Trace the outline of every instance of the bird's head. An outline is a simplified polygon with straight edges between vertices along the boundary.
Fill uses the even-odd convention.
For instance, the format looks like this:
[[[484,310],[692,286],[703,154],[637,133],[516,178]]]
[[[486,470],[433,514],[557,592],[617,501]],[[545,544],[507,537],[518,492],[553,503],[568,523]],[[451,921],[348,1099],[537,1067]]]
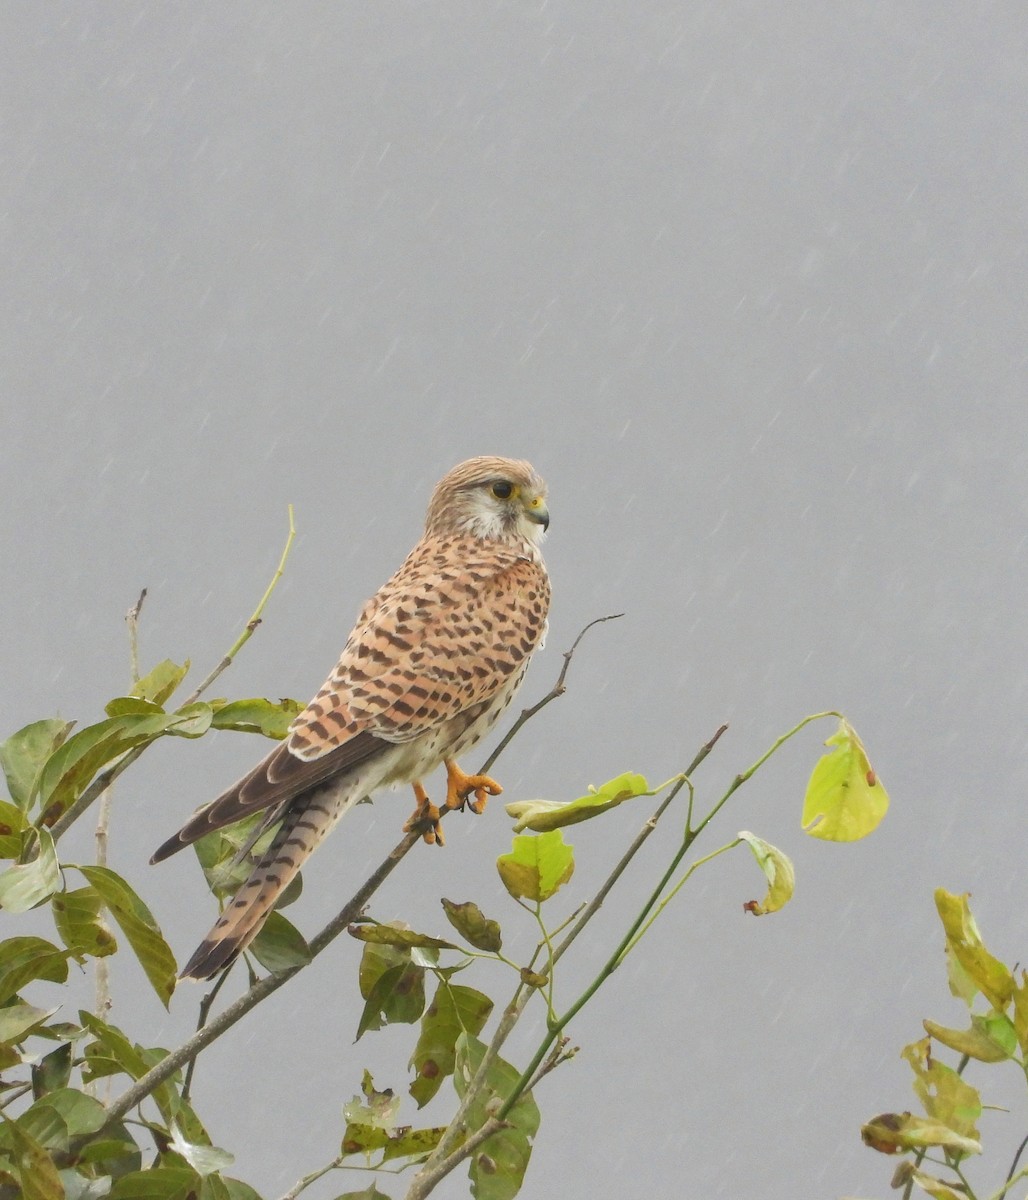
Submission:
[[[545,483],[528,462],[500,457],[482,456],[467,460],[450,470],[435,487],[426,518],[426,532],[431,535],[466,533],[488,540],[523,541],[535,546],[541,542],[549,523]]]

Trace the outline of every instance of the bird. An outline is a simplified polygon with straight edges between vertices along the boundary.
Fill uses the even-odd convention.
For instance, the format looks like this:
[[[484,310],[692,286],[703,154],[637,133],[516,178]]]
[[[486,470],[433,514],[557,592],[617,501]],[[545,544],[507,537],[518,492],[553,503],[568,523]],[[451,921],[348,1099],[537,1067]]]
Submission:
[[[458,464],[442,477],[431,495],[422,536],[395,574],[366,603],[334,669],[312,700],[292,721],[285,739],[242,778],[202,808],[154,853],[150,863],[158,863],[210,832],[264,809],[261,832],[279,823],[273,839],[179,975],[182,979],[208,980],[229,967],[257,935],[284,890],[336,823],[358,801],[395,784],[411,784],[417,806],[403,828],[442,846],[441,808],[430,801],[422,780],[442,764],[447,772],[446,809],[469,807],[478,814],[503,788],[486,774],[465,774],[455,760],[487,735],[517,693],[531,659],[545,639],[551,590],[540,548],[549,525],[546,484],[528,461],[481,455]]]

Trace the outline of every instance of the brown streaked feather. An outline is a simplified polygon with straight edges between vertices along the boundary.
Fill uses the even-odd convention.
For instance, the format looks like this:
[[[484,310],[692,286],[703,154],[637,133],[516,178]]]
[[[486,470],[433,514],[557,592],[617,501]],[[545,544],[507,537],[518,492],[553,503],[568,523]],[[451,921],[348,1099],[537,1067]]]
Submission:
[[[272,842],[253,871],[204,940],[181,971],[181,978],[208,979],[232,963],[254,938],[284,890],[341,814],[358,797],[351,791],[321,787],[290,806]]]
[[[349,741],[317,759],[306,761],[291,753],[287,743],[281,743],[252,770],[218,797],[202,808],[174,835],[159,847],[150,860],[155,865],[210,832],[238,821],[258,810],[282,806],[352,767],[368,761],[387,749],[387,744],[370,734],[360,733]]]
[[[414,740],[501,692],[536,648],[544,632],[550,589],[544,567],[515,547],[491,547],[486,555],[479,539],[467,536],[447,539],[426,538],[379,593],[377,605],[352,634],[334,671],[310,705],[293,721],[289,743],[292,752],[312,762],[363,730],[395,744]]]

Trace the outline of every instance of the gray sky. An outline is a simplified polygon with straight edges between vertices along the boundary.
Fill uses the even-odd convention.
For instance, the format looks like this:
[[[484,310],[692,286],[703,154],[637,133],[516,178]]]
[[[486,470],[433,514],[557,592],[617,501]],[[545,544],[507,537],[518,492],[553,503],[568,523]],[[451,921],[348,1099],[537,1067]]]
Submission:
[[[544,1118],[524,1196],[574,1200],[642,1194],[781,1198],[885,1194],[892,1165],[859,1145],[861,1120],[915,1102],[899,1049],[919,1035],[922,1016],[960,1023],[946,989],[932,889],[970,890],[986,940],[1009,963],[1026,957],[1021,816],[1028,777],[1026,728],[1026,322],[1025,26],[1020,5],[606,2],[211,5],[5,4],[0,89],[3,440],[3,730],[55,712],[88,724],[128,676],[123,613],[147,584],[141,647],[147,659],[191,657],[203,673],[229,646],[277,562],[292,501],[301,535],[265,623],[220,690],[307,699],[328,672],[365,597],[394,570],[418,534],[430,486],[452,464],[476,452],[528,457],[550,482],[553,523],[546,553],[556,592],[548,647],[528,675],[526,701],[547,690],[576,631],[594,615],[626,611],[582,646],[567,696],[525,733],[497,770],[509,797],[569,797],[627,768],[666,778],[726,719],[732,728],[699,777],[708,801],[804,713],[841,707],[860,730],[894,802],[885,825],[855,848],[814,843],[798,829],[803,784],[820,748],[816,732],[799,739],[733,800],[706,850],[747,827],[793,854],[798,895],[784,914],[757,922],[741,912],[762,881],[744,850],[703,870],[571,1032],[582,1053],[538,1091]],[[355,1047],[357,946],[340,943],[201,1060],[195,1099],[214,1139],[238,1154],[237,1172],[271,1197],[336,1153],[344,1103],[369,1065],[381,1086],[403,1087],[408,1030],[370,1036]],[[213,906],[188,855],[151,870],[145,859],[181,820],[264,752],[251,739],[158,745],[118,788],[112,860],[146,895],[181,958],[207,929]],[[445,853],[417,852],[375,901],[374,914],[443,931],[438,896],[479,900],[524,948],[533,936],[505,896],[491,863],[509,847],[509,823],[496,803],[483,820],[453,820]],[[352,813],[311,865],[293,919],[313,933],[396,838],[407,795]],[[112,1016],[142,1042],[176,1045],[195,1021],[196,994],[182,990],[168,1019],[127,961],[116,974],[129,996]],[[662,861],[654,851],[633,872],[564,982],[566,1000],[589,977]],[[597,881],[646,814],[630,807],[573,833],[581,882]],[[995,1113],[983,1123],[997,1187],[1024,1124]],[[360,1176],[327,1180],[312,1200],[362,1186]],[[64,845],[68,857],[88,853],[84,828]]]

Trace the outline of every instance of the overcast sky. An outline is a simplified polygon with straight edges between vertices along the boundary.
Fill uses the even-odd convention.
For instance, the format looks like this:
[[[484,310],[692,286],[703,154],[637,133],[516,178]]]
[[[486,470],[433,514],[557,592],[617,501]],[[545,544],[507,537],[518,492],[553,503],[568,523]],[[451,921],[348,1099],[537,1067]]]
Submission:
[[[508,798],[569,798],[625,769],[661,779],[682,768],[722,720],[732,727],[697,780],[707,803],[804,713],[840,707],[860,730],[894,805],[881,830],[854,848],[814,843],[799,831],[803,784],[820,748],[817,731],[797,739],[729,804],[706,850],[749,828],[791,852],[799,875],[795,902],[776,918],[743,915],[762,882],[745,850],[704,868],[570,1032],[582,1053],[538,1089],[543,1115],[525,1198],[884,1196],[893,1164],[860,1146],[861,1121],[915,1103],[899,1048],[919,1035],[922,1016],[961,1023],[947,990],[932,889],[970,890],[985,938],[1008,963],[1028,957],[1024,880],[1028,419],[1026,400],[1026,27],[1019,3],[755,3],[740,0],[226,4],[4,4],[0,134],[2,606],[4,732],[54,712],[89,724],[127,683],[124,614],[144,584],[143,659],[192,657],[200,677],[230,646],[277,562],[293,502],[300,536],[262,627],[218,691],[309,698],[334,662],[358,609],[417,539],[432,483],[455,462],[478,452],[528,457],[551,484],[552,631],[522,696],[541,697],[578,629],[595,615],[625,611],[581,646],[567,696],[537,719],[496,768]],[[410,1031],[390,1030],[355,1045],[357,945],[341,941],[202,1058],[195,1102],[215,1141],[237,1153],[237,1172],[270,1198],[337,1153],[342,1105],[370,1066],[379,1085],[403,1089]],[[162,743],[118,784],[111,858],[150,902],[182,961],[208,927],[214,908],[189,854],[150,869],[152,848],[265,751],[251,738]],[[448,821],[446,851],[416,850],[374,903],[373,914],[444,932],[438,896],[479,900],[523,950],[534,938],[491,865],[509,847],[510,823],[495,802],[484,818]],[[397,838],[407,794],[352,812],[311,864],[292,918],[313,933]],[[117,963],[115,1020],[145,1044],[177,1045],[193,1025],[198,991],[183,989],[166,1016],[131,963]],[[565,906],[584,900],[649,811],[629,807],[572,833],[580,864]],[[653,850],[614,896],[561,986],[569,1001],[639,904],[663,857]],[[996,1188],[1025,1129],[1023,1097],[992,1090],[987,1099],[1021,1107],[983,1122]],[[311,1200],[365,1185],[358,1176],[323,1180]],[[64,845],[69,858],[89,853],[84,825]],[[524,1063],[539,1024],[509,1049]]]

